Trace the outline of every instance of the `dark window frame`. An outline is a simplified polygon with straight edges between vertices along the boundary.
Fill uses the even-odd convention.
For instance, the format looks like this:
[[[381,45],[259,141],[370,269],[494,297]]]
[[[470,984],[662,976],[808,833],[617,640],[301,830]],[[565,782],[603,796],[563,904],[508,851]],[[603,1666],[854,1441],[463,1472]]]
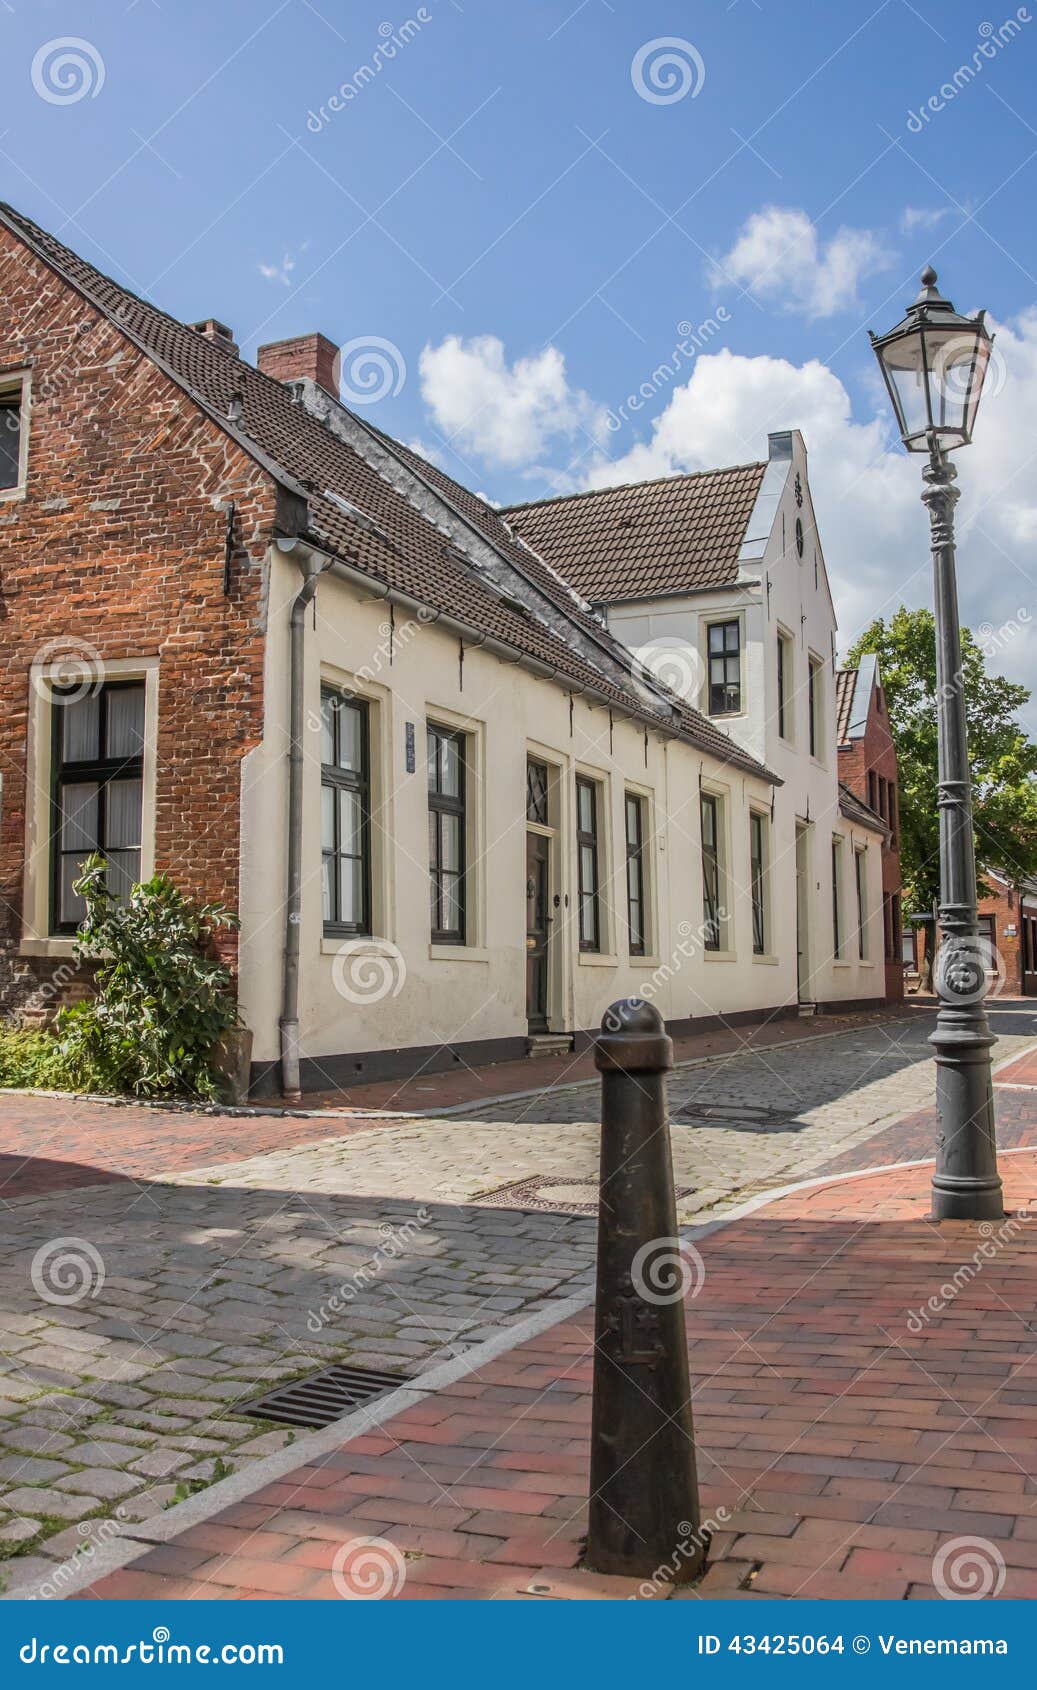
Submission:
[[[767,868],[767,818],[758,811],[750,810],[749,817],[750,845],[750,888],[753,954],[757,956],[766,955],[767,923],[767,888],[766,884]]]
[[[328,936],[356,937],[372,935],[372,874],[370,764],[370,707],[368,701],[344,689],[326,685],[321,687],[321,705],[327,700],[338,700],[339,704],[332,718],[333,750],[337,760],[341,731],[341,706],[356,710],[360,720],[360,771],[353,771],[340,767],[337,761],[327,764],[321,761],[321,787],[358,792],[360,800],[360,855],[341,850],[340,814],[337,800],[334,809],[334,844],[330,850],[325,847],[322,832],[321,843],[322,873],[324,862],[330,858],[336,866],[331,878],[332,906],[333,912],[339,908],[340,887],[338,865],[342,858],[360,861],[362,911],[360,921],[348,922],[335,913],[323,922],[323,932]]]
[[[432,833],[429,869],[431,900],[431,939],[434,944],[463,946],[467,943],[468,913],[467,903],[468,839],[467,797],[468,789],[468,734],[463,730],[453,729],[433,721],[426,721],[426,754],[432,738],[438,743],[435,762],[437,787],[428,787],[428,805],[430,818],[435,818]],[[444,870],[444,834],[443,817],[458,816],[457,926],[448,928],[441,919],[445,908],[443,889],[444,875],[456,872]],[[457,746],[458,792],[455,796],[441,790],[441,760],[438,747],[451,741]]]
[[[645,845],[645,798],[638,794],[626,791],[624,798],[624,823],[626,846],[627,878],[627,908],[629,955],[645,956],[647,948],[647,932],[646,881],[644,861]],[[631,815],[635,818],[634,837],[631,837]],[[631,878],[636,882],[636,898],[632,893]]]
[[[711,716],[739,715],[742,711],[741,650],[741,623],[737,617],[706,623],[707,690],[708,712]],[[714,634],[721,635],[720,648],[714,651]],[[730,645],[729,636],[733,630],[734,644]],[[734,669],[734,680],[730,678],[732,664]],[[719,679],[715,679],[715,670],[719,675]]]
[[[551,806],[550,797],[551,772],[549,765],[538,758],[527,757],[526,772],[526,822],[535,826],[549,827]],[[539,789],[535,787],[532,777],[536,770]]]
[[[823,695],[823,661],[815,656],[809,656],[808,661],[808,720],[809,754],[820,761],[820,747],[823,742],[821,706]]]
[[[866,906],[865,867],[866,851],[855,847],[854,851],[855,863],[855,881],[857,908],[858,961],[867,961],[866,928],[867,911]]]
[[[791,695],[790,681],[792,641],[791,636],[779,629],[777,633],[777,690],[778,698],[777,725],[779,738],[790,744],[794,742],[791,730]]]
[[[843,852],[842,841],[837,837],[833,837],[831,848],[832,897],[833,943],[833,960],[842,960],[843,950],[841,879]]]
[[[15,450],[11,459],[15,477],[9,482],[0,482],[0,502],[6,497],[17,496],[24,487],[26,470],[27,386],[27,376],[23,371],[0,375],[0,428],[7,430],[7,413],[16,413],[18,420],[16,429],[10,431],[16,435]]]
[[[722,949],[720,826],[721,822],[720,799],[713,793],[701,792],[700,797],[700,819],[703,884],[703,946],[705,951],[718,952]],[[707,842],[706,818],[707,812],[711,817],[712,840]]]
[[[135,779],[141,782],[141,842],[136,848],[138,860],[138,881],[143,849],[144,730],[146,723],[147,697],[146,682],[140,677],[122,677],[100,682],[96,688],[98,699],[98,748],[104,746],[107,735],[107,700],[113,692],[135,689],[141,692],[142,714],[142,740],[140,754],[131,756],[65,760],[63,748],[64,700],[73,701],[83,696],[81,685],[51,685],[51,735],[50,778],[51,834],[49,872],[48,909],[49,932],[54,935],[71,935],[78,931],[80,922],[61,920],[61,872],[64,855],[77,855],[77,851],[63,852],[61,792],[64,785],[97,783],[97,833],[99,841],[104,839],[107,828],[107,789],[114,781]],[[103,847],[99,844],[93,848],[103,855]]]
[[[587,953],[600,953],[602,932],[601,913],[601,878],[598,793],[600,783],[589,777],[577,775],[576,780],[576,827],[579,949]],[[580,827],[580,792],[585,789],[589,792],[591,804],[591,830],[586,830]],[[586,883],[584,873],[584,852],[590,849],[594,881],[589,887]],[[593,937],[584,937],[584,913],[588,907],[592,913]]]

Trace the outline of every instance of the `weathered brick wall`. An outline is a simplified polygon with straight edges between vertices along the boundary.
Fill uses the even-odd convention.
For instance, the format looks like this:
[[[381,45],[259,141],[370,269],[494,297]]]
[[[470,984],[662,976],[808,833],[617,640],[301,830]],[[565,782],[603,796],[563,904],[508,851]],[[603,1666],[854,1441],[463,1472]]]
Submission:
[[[17,1010],[72,990],[68,964],[20,956],[30,664],[53,642],[88,661],[158,655],[160,665],[156,839],[156,864],[191,894],[238,904],[240,760],[261,735],[263,635],[262,559],[275,521],[275,489],[270,479],[122,335],[0,227],[0,371],[31,367],[33,404],[25,500],[0,503],[0,766],[4,775],[0,835],[0,1009]],[[226,499],[235,502],[235,551],[229,597],[223,587]]]
[[[897,792],[896,825],[899,830],[899,800],[897,759],[884,701],[880,706],[874,692],[864,735],[838,752],[838,776],[864,802],[871,803],[868,777],[870,772],[893,783]],[[901,884],[899,851],[895,844],[882,848],[882,885],[884,897],[899,893]],[[885,960],[886,998],[902,999],[905,980],[899,958],[900,932],[895,935],[896,955]]]

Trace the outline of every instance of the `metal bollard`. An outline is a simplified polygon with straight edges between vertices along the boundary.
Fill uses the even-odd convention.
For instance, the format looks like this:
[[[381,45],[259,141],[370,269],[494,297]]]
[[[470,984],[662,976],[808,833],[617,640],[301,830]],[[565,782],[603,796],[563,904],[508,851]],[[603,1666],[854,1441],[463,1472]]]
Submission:
[[[646,1001],[633,999],[618,1001],[605,1013],[594,1059],[602,1075],[602,1122],[588,1545],[585,1564],[595,1571],[641,1577],[662,1576],[687,1584],[701,1572],[706,1555],[701,1533],[683,1298],[687,1285],[677,1232],[665,1075],[672,1065],[672,1045],[659,1012]]]

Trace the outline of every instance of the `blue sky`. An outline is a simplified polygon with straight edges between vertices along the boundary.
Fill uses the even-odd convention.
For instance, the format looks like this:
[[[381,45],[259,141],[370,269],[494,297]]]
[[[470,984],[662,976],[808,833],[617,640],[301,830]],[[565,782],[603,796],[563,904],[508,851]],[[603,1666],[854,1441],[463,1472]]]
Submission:
[[[0,138],[3,195],[99,264],[181,317],[217,315],[232,326],[249,358],[260,341],[319,328],[336,342],[390,342],[391,389],[369,412],[382,427],[423,445],[464,481],[504,501],[620,475],[659,473],[760,456],[768,427],[803,427],[845,635],[898,594],[925,600],[925,534],[915,466],[893,454],[864,329],[891,325],[915,290],[918,270],[931,256],[961,309],[987,306],[1003,328],[1003,391],[990,400],[991,436],[962,455],[963,517],[991,595],[962,580],[972,618],[1023,620],[1023,638],[1008,637],[1001,667],[1020,674],[1033,667],[1037,520],[1031,461],[1037,354],[1035,219],[1037,7],[981,9],[958,0],[821,5],[800,0],[720,0],[711,6],[620,0],[431,0],[423,8],[300,0],[0,1],[0,45],[8,75]],[[677,327],[713,319],[708,346],[617,429],[607,421],[682,339]],[[636,55],[667,38],[678,42],[669,99],[645,99],[655,48],[637,87]],[[908,120],[965,64],[973,71],[925,122]],[[54,44],[70,36],[82,68],[65,84]],[[388,60],[374,51],[411,19],[410,39]],[[335,113],[328,98],[348,82],[354,97]],[[861,513],[876,513],[873,533],[861,535]]]

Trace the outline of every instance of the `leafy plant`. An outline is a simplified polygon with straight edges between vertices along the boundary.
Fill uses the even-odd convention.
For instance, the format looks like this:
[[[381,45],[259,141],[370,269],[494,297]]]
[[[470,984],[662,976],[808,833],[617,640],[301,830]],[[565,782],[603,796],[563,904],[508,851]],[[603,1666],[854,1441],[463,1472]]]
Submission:
[[[110,1089],[148,1097],[185,1093],[213,1099],[221,1097],[225,1084],[213,1060],[215,1046],[239,1022],[232,981],[227,967],[210,953],[216,931],[238,926],[236,915],[221,903],[198,904],[183,895],[168,877],[160,874],[132,888],[127,904],[119,906],[108,888],[106,861],[96,854],[87,859],[74,889],[85,901],[86,916],[75,938],[76,957],[96,962],[96,997],[58,1014],[55,1030],[63,1061],[70,1072],[105,1073]]]
[[[107,887],[105,859],[95,854],[85,861],[76,889],[86,903],[86,917],[75,938],[75,956],[96,963],[96,996],[60,1010],[50,1031],[0,1027],[0,1085],[136,1094],[143,1097],[186,1095],[216,1100],[226,1092],[226,1082],[214,1059],[218,1043],[239,1023],[230,971],[211,952],[216,931],[238,926],[236,915],[220,903],[198,904],[185,897],[165,875],[133,887],[127,905],[119,906]]]

